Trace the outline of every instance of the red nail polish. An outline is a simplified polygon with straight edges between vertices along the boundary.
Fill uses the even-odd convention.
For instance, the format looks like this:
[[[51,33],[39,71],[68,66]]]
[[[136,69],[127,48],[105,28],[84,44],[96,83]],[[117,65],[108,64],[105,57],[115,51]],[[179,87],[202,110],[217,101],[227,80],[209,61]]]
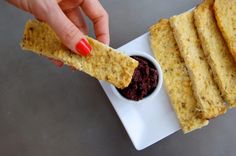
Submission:
[[[50,58],[49,58],[57,67],[61,67],[65,64],[64,63],[58,60],[57,60]]]
[[[81,39],[76,45],[75,50],[76,48],[77,53],[81,55],[86,56],[91,52],[92,48],[89,44],[87,40],[83,39]]]
[[[53,60],[53,62],[57,67],[61,67],[65,64],[62,62],[57,60]]]

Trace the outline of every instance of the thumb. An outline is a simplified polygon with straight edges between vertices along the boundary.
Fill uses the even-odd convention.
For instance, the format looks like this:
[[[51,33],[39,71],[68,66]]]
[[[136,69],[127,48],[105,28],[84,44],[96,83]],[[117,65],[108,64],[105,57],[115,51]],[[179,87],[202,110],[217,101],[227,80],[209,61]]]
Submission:
[[[48,9],[48,13],[46,16],[46,21],[52,28],[56,33],[63,43],[71,50],[76,53],[81,55],[86,56],[91,52],[92,48],[89,44],[82,32],[70,21],[60,8],[57,3],[55,5],[51,5],[50,9]]]

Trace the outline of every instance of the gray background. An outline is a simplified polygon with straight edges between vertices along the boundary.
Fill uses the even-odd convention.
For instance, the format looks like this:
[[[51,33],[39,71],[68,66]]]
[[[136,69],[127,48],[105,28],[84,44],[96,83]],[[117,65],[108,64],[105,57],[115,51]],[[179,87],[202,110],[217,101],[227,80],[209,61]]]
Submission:
[[[209,126],[201,130],[185,135],[180,131],[142,151],[136,151],[104,92],[96,80],[80,72],[72,72],[69,68],[65,67],[59,69],[46,59],[27,52],[22,52],[18,45],[21,38],[24,24],[30,16],[23,12],[1,1],[0,4],[0,113],[0,156],[46,156],[109,155],[117,156],[134,155],[184,155],[201,156],[205,155],[212,156],[218,156],[222,155],[235,156],[236,150],[236,135],[235,110],[231,110],[225,115],[212,121]],[[149,26],[153,24],[162,17],[167,17],[187,10],[195,6],[200,0],[144,0],[140,1],[134,0],[101,0],[102,4],[107,10],[110,16],[111,46],[116,48],[139,36],[147,31]]]

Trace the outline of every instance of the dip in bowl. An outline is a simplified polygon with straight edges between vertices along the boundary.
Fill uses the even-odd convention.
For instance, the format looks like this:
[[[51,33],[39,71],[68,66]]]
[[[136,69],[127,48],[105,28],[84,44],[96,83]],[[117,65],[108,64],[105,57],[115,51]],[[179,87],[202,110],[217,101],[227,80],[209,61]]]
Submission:
[[[128,87],[127,87],[123,89],[119,89],[112,86],[112,89],[115,95],[124,100],[132,101],[135,102],[140,101],[138,102],[145,100],[150,99],[156,96],[160,90],[162,85],[163,80],[162,75],[161,67],[153,57],[145,53],[129,53],[130,57],[131,57],[139,62],[139,66],[135,69],[131,82]]]

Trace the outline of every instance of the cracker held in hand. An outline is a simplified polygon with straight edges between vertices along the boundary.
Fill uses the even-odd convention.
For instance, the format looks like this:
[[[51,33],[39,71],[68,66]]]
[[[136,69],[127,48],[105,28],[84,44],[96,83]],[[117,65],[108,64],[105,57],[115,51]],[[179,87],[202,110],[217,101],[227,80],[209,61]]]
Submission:
[[[215,0],[214,7],[215,14],[217,21],[219,27],[226,41],[231,53],[236,61],[236,0]]]
[[[225,42],[217,25],[214,15],[213,8],[214,0],[205,0],[203,3],[198,6],[194,12],[195,23],[201,42],[205,55],[206,57],[207,55],[207,60],[210,65],[214,75],[215,80],[217,83],[223,96],[231,108],[236,106],[236,66],[234,62],[234,60]]]
[[[202,127],[208,124],[208,120],[202,118],[197,102],[193,94],[193,91],[191,87],[190,80],[185,64],[183,60],[180,55],[180,53],[168,20],[164,19],[158,23],[154,25],[150,28],[150,39],[152,50],[156,58],[160,64],[162,68],[164,75],[164,79],[165,85],[173,107],[176,113],[181,126],[184,133],[187,133],[194,130]]]
[[[25,50],[29,50],[41,55],[58,60],[62,61],[67,65],[75,67],[75,68],[84,72],[100,80],[104,80],[114,85],[118,88],[124,88],[128,86],[131,81],[135,69],[138,65],[138,62],[130,57],[123,54],[91,38],[87,37],[88,41],[93,48],[90,55],[86,57],[79,56],[72,52],[62,44],[52,29],[46,24],[42,22],[35,20],[31,20],[26,23],[24,34],[24,38],[20,46]]]
[[[194,21],[193,12],[187,12],[180,15],[172,17],[170,21],[173,29],[175,38],[179,47],[181,55],[183,58],[187,67],[190,77],[192,83],[192,87],[197,100],[201,107],[202,112],[204,118],[209,119],[216,117],[221,114],[226,113],[226,107],[218,89],[214,81],[211,73],[210,68],[205,58],[203,51],[201,47],[200,41],[197,35],[197,32],[194,25]]]

